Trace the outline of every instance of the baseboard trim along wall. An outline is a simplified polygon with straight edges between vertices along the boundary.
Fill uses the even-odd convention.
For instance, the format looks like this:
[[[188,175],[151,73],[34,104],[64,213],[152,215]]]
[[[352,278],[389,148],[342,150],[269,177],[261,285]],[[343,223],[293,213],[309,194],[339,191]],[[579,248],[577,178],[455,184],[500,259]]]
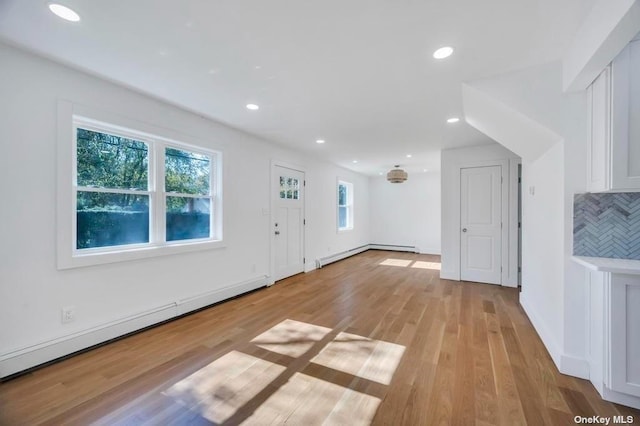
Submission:
[[[266,286],[268,278],[266,274],[254,278],[195,296],[132,315],[71,334],[0,354],[0,379],[96,345],[171,319],[250,291]]]
[[[640,398],[635,396],[614,391],[604,386],[602,396],[605,400],[627,406],[635,408],[640,410]]]
[[[547,328],[543,324],[540,317],[532,307],[528,300],[526,293],[522,292],[520,298],[520,303],[533,326],[551,357],[556,366],[561,373],[584,379],[589,380],[590,370],[589,362],[585,358],[581,358],[565,354],[561,348],[553,339]]]
[[[337,253],[324,257],[316,259],[316,268],[321,268],[329,264],[355,255],[363,252],[369,250],[370,246],[369,244]]]
[[[521,292],[520,295],[520,304],[523,308],[525,312],[550,355],[557,368],[561,371],[561,367],[562,353],[561,349],[553,339],[541,320],[539,315],[534,310],[529,302],[525,292]]]
[[[415,246],[403,246],[392,244],[366,244],[366,245],[343,251],[327,256],[316,259],[316,268],[319,269],[329,264],[355,255],[369,250],[405,251],[403,252],[426,254],[435,254],[440,255],[439,250],[436,250],[424,252],[419,249]]]
[[[421,253],[417,247],[413,246],[394,245],[382,244],[368,244],[362,246],[337,253],[324,257],[316,259],[316,268],[322,268],[322,267],[335,262],[369,250],[377,250],[396,251],[416,253]]]
[[[582,379],[589,380],[590,372],[590,366],[589,362],[585,359],[564,354],[561,357],[561,368],[558,370],[564,374],[565,374],[580,378]]]
[[[403,252],[420,253],[419,247],[413,246],[397,245],[387,244],[369,244],[369,249],[378,250],[399,251]]]

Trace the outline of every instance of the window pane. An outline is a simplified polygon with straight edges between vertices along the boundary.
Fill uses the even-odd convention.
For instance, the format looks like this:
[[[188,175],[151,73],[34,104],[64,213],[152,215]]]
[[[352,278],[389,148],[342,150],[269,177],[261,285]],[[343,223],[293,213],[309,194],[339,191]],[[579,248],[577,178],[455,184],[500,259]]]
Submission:
[[[347,189],[346,185],[340,184],[339,183],[338,190],[338,204],[343,206],[347,204],[346,199],[347,201]]]
[[[149,242],[149,197],[145,195],[117,194],[79,191],[77,195],[77,204],[76,249],[83,249],[101,247],[116,246]]]
[[[210,222],[211,198],[201,198],[181,197],[167,196],[166,231],[166,240],[171,241],[191,239],[206,238],[210,238]]]
[[[299,199],[299,180],[297,179],[293,179],[293,191],[292,198],[295,199]]]
[[[285,197],[286,199],[286,188],[285,177],[281,176],[280,176],[280,198],[284,199]]]
[[[211,160],[208,156],[191,152],[171,148],[167,148],[165,152],[165,190],[168,192],[174,192],[186,194],[197,194],[208,195],[210,187],[210,170]]]
[[[339,228],[346,228],[348,225],[348,220],[347,207],[340,207],[338,208],[339,216]]]
[[[79,186],[89,186],[107,188],[148,190],[148,147],[146,143],[108,134],[77,128],[77,182]]]

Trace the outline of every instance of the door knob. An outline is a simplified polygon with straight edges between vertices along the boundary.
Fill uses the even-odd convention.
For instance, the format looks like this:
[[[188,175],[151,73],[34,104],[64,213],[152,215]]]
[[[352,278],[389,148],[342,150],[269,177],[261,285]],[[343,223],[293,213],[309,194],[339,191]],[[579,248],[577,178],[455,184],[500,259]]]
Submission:
[[[279,231],[275,231],[275,235],[280,235],[280,232]]]
[[[462,231],[463,232],[467,232],[467,228],[463,228]]]

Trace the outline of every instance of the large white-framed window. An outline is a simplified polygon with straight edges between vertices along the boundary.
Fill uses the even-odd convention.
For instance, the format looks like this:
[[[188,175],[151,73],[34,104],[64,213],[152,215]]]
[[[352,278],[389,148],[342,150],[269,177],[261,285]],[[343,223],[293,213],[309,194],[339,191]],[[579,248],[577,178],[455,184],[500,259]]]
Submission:
[[[338,180],[337,189],[337,215],[338,231],[345,231],[353,229],[354,225],[353,204],[353,184],[342,180]]]
[[[59,143],[58,164],[58,268],[62,269],[128,260],[189,251],[201,250],[223,246],[222,231],[221,168],[222,152],[172,139],[135,128],[135,122],[127,122],[131,127],[72,114],[65,116],[72,121],[66,134]]]

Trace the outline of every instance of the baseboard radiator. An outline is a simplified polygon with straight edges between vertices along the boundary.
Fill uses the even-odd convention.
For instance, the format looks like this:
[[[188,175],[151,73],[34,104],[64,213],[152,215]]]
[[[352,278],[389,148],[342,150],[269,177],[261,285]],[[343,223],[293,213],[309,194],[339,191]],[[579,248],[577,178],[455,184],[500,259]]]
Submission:
[[[369,250],[369,244],[348,250],[328,256],[316,259],[316,268],[320,269],[321,268],[329,264],[346,258],[363,252]]]
[[[18,348],[4,353],[0,352],[0,378],[5,378],[41,365],[112,340],[181,316],[191,312],[245,293],[266,286],[268,279],[268,275],[262,275],[245,281],[233,284],[185,299],[178,300],[174,302],[96,326],[71,334],[36,343],[27,347]]]
[[[384,244],[369,244],[369,248],[375,250],[379,250],[398,251],[405,252],[420,253],[419,247],[414,246],[394,245]]]
[[[420,253],[419,249],[414,246],[393,245],[383,244],[369,244],[320,258],[316,259],[316,268],[319,269],[329,264],[363,252],[369,250],[378,250],[399,251],[416,253]]]

